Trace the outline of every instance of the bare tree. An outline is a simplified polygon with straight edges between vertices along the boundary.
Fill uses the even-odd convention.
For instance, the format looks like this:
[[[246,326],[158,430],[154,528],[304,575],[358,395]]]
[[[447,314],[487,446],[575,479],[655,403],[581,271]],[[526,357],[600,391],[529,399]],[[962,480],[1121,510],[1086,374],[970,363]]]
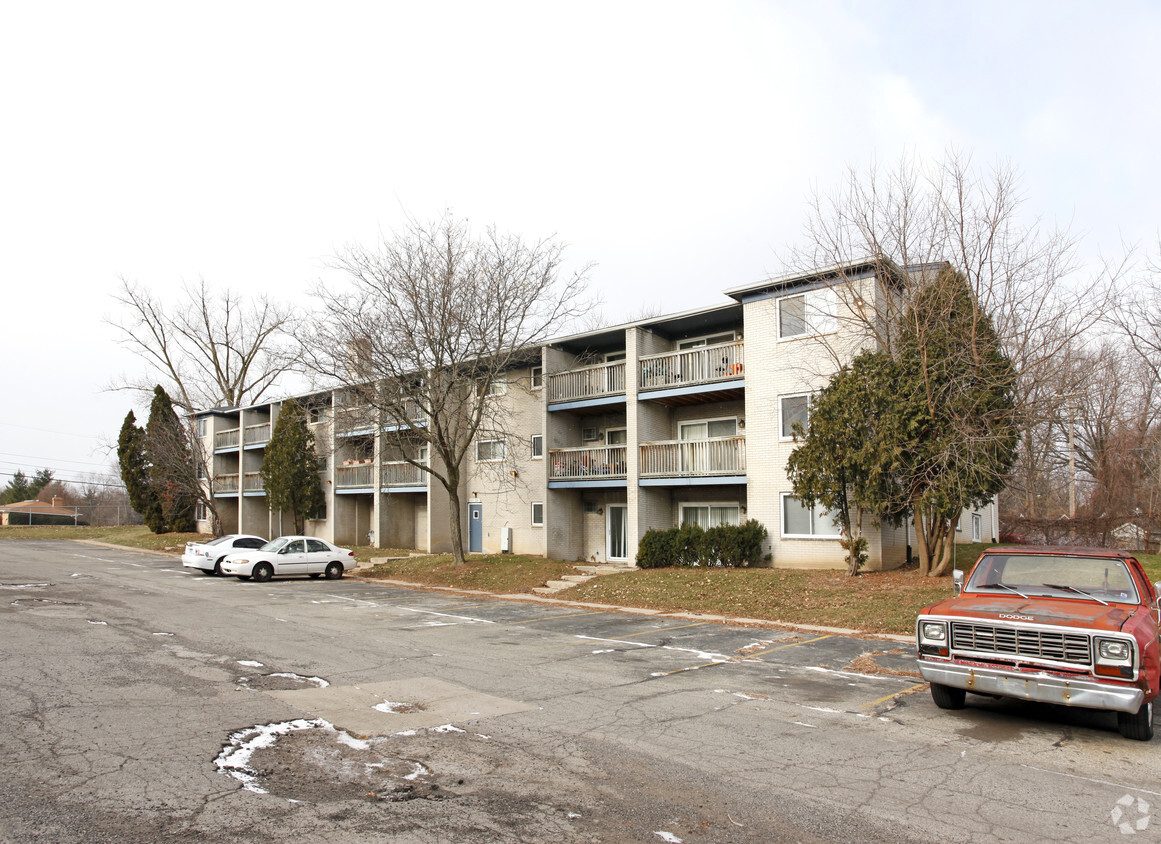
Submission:
[[[1061,367],[1074,343],[1101,318],[1114,282],[1125,266],[1105,264],[1092,274],[1081,273],[1076,256],[1077,241],[1069,232],[1023,218],[1017,175],[1002,165],[981,176],[966,157],[951,152],[942,162],[930,166],[905,158],[889,172],[872,165],[866,172],[851,168],[837,191],[813,197],[803,242],[788,255],[787,266],[799,272],[811,272],[820,267],[874,266],[879,286],[871,308],[864,299],[866,289],[841,270],[832,285],[838,319],[856,330],[818,338],[836,366],[845,363],[859,347],[873,346],[895,356],[909,307],[947,264],[963,275],[971,288],[976,324],[992,323],[1003,351],[1017,371],[1014,414],[1023,432],[1050,421],[1059,411],[1060,399],[1045,403],[1046,394],[1059,390]],[[945,513],[914,511],[917,537],[944,534],[932,520],[946,519]],[[920,542],[921,569],[939,573],[945,566],[934,565],[942,548],[924,548]],[[1030,433],[1021,442],[1033,444]]]
[[[332,262],[350,281],[349,289],[337,292],[321,285],[316,289],[325,311],[309,349],[312,369],[345,388],[349,412],[364,407],[379,424],[385,450],[436,478],[449,497],[449,522],[453,556],[458,564],[465,560],[462,534],[465,460],[477,438],[503,438],[510,428],[501,401],[489,400],[513,369],[540,364],[540,344],[586,311],[587,267],[562,276],[563,245],[552,238],[531,243],[489,228],[483,236],[475,237],[467,223],[447,215],[430,224],[411,221],[405,230],[371,248],[351,246]],[[429,457],[424,460],[416,444],[426,444]]]
[[[148,289],[123,278],[116,299],[123,307],[120,315],[105,320],[121,332],[121,343],[144,360],[147,372],[141,376],[121,378],[108,389],[130,391],[144,399],[151,396],[159,380],[176,407],[186,415],[188,442],[184,445],[193,461],[187,464],[178,458],[183,452],[175,442],[174,466],[188,466],[184,476],[173,480],[181,489],[190,491],[208,510],[215,535],[220,532],[220,519],[213,496],[203,489],[203,478],[210,478],[211,458],[194,429],[193,413],[206,408],[255,404],[287,374],[300,370],[300,347],[295,339],[299,322],[292,309],[263,295],[250,302],[232,290],[214,291],[203,281],[184,285],[177,301],[165,302]]]

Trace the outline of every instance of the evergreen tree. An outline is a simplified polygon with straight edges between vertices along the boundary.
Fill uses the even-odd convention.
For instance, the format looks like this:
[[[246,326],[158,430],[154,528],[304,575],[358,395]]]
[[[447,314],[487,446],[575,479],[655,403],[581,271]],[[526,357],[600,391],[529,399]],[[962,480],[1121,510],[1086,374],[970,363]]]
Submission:
[[[314,435],[309,430],[304,412],[296,400],[290,399],[283,404],[266,449],[261,473],[269,509],[291,511],[295,532],[300,534],[304,531],[305,519],[319,516],[325,508],[325,500],[320,481]]]
[[[29,483],[27,477],[22,470],[17,469],[12,479],[0,495],[0,504],[11,504],[30,499],[29,490]]]
[[[150,485],[160,502],[163,530],[154,532],[193,532],[196,528],[194,517],[196,501],[186,481],[194,472],[186,429],[174,410],[171,400],[160,384],[155,389],[145,435],[146,449],[149,460]]]
[[[152,488],[145,432],[137,426],[135,414],[131,410],[125,418],[119,435],[117,451],[121,475],[131,505],[141,516],[147,527],[155,533],[164,532],[164,520],[159,499]]]

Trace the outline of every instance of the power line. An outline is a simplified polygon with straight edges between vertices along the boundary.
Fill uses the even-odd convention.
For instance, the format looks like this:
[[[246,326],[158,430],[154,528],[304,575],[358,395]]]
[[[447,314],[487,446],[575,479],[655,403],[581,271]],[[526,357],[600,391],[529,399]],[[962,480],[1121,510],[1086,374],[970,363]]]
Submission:
[[[26,455],[14,453],[0,452],[0,456],[20,458],[25,460],[34,461],[45,461],[59,463],[70,463],[85,466],[99,466],[104,467],[109,464],[98,463],[60,458],[48,458],[41,456]],[[1,462],[13,462],[11,461],[0,461]]]
[[[52,480],[64,483],[85,486],[93,486],[115,488],[122,488],[124,484],[84,480],[71,479],[56,477],[54,473]],[[0,477],[14,478],[16,473],[0,472]],[[25,475],[31,481],[34,477]]]
[[[37,426],[31,426],[21,425],[0,420],[0,425],[45,433],[89,439],[97,439],[102,435],[98,434],[82,434],[71,432],[54,431]]]

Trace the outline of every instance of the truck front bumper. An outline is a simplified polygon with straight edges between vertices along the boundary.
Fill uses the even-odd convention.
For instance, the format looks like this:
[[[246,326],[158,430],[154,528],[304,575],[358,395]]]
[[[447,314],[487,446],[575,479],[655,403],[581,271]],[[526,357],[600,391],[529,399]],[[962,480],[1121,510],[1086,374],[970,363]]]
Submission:
[[[1144,699],[1144,691],[1137,687],[1110,684],[1043,673],[1032,673],[920,660],[919,667],[923,680],[980,694],[1017,698],[1068,706],[1137,713]]]

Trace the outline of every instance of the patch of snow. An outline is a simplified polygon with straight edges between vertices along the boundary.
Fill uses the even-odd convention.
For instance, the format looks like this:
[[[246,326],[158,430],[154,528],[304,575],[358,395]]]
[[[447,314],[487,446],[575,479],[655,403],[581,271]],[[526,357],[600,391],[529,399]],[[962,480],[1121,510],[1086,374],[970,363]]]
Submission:
[[[411,729],[413,730],[408,730],[397,732],[392,735],[396,736],[400,736],[404,737],[413,736],[417,735],[417,730]]]
[[[578,819],[582,817],[579,813],[573,812],[569,812],[567,815],[568,818],[573,819]]]
[[[29,583],[25,584],[0,584],[0,589],[14,590],[29,589],[45,588],[50,585],[47,583]]]
[[[408,780],[417,780],[421,775],[426,775],[431,773],[430,769],[418,762],[413,762],[414,770],[409,774],[403,776],[403,779]]]
[[[151,635],[158,636],[174,636],[175,634],[167,632],[155,632]]]
[[[263,664],[259,662],[251,660],[237,660],[237,664],[248,667],[263,667]]]
[[[591,652],[594,655],[609,653],[615,652],[615,649],[599,649]]]
[[[375,710],[386,713],[399,713],[401,709],[409,706],[409,704],[397,702],[385,701],[372,707]]]
[[[298,680],[314,684],[317,688],[326,688],[331,684],[327,681],[318,677],[308,677],[286,672],[277,672],[266,675],[272,677],[279,677]]]
[[[451,733],[455,732],[460,733],[464,733],[465,731],[451,724],[447,724],[433,728],[430,728],[429,732],[444,733]]]
[[[490,740],[491,736],[482,734],[476,734],[477,737],[484,740]]]
[[[235,732],[229,736],[229,744],[224,747],[215,760],[215,764],[218,769],[240,781],[245,789],[257,793],[263,794],[269,793],[258,785],[258,773],[248,766],[255,750],[273,746],[279,737],[295,731],[316,728],[326,728],[335,729],[329,723],[320,719],[297,719],[291,721],[260,725]]]
[[[104,621],[100,621],[88,620],[88,624],[103,626],[107,626],[108,623]]]
[[[655,834],[663,840],[672,844],[682,844],[682,839],[669,832],[663,831],[655,831]]]
[[[337,731],[337,739],[339,743],[358,750],[365,750],[371,748],[371,742],[366,740],[356,738],[344,731]]]

